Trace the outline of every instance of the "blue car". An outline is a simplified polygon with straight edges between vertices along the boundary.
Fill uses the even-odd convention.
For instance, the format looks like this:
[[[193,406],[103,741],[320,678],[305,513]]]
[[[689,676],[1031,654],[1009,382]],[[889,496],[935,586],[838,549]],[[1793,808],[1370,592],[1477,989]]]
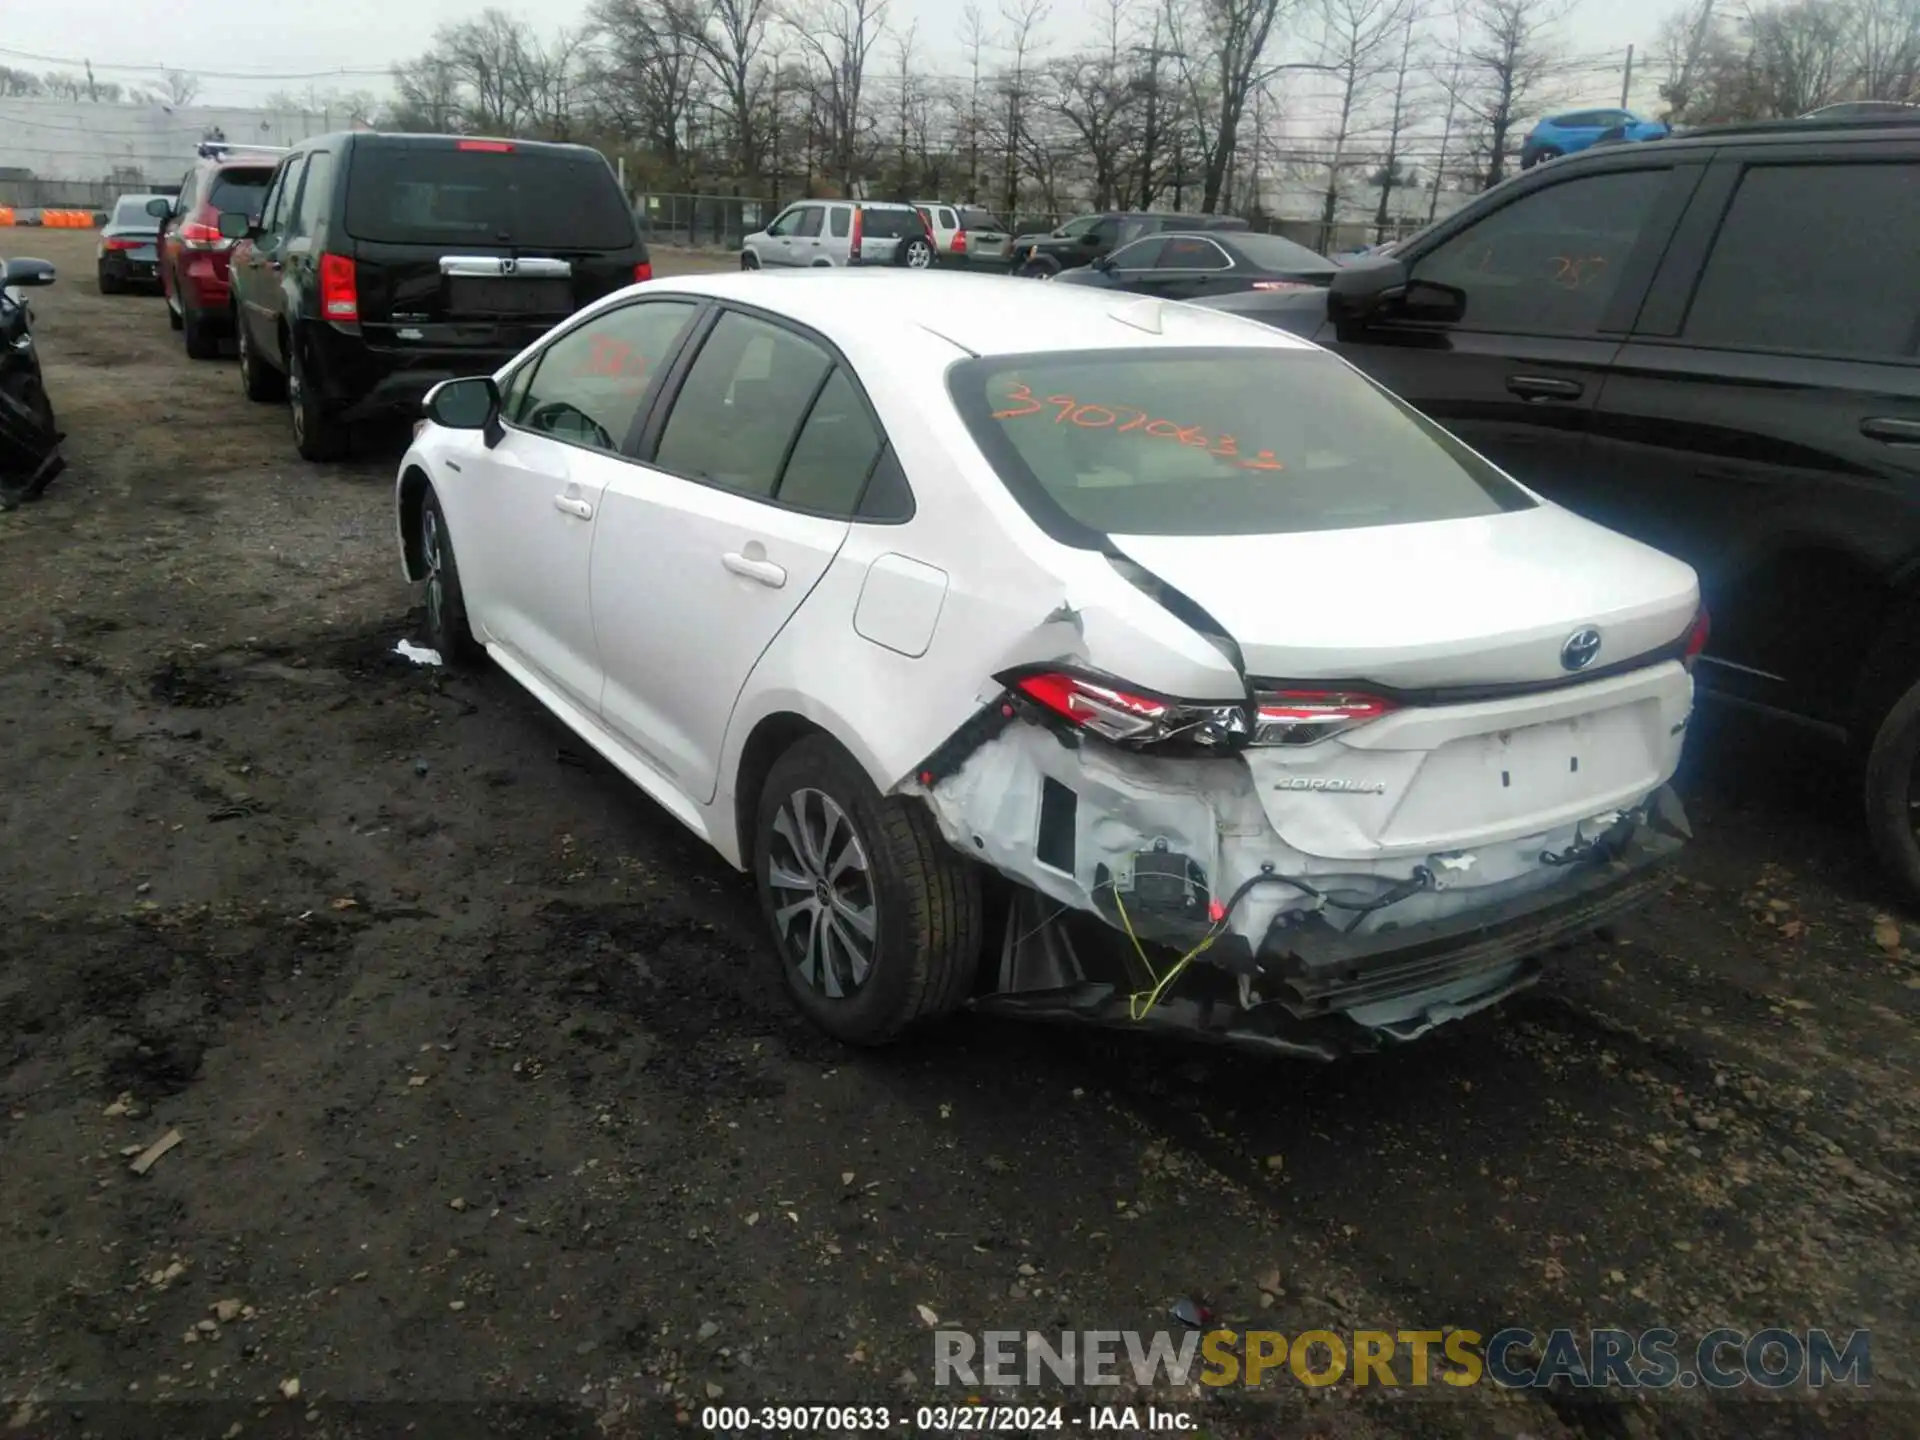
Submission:
[[[1521,149],[1521,167],[1525,169],[1544,160],[1579,151],[1603,142],[1640,141],[1663,138],[1670,132],[1665,122],[1644,119],[1625,109],[1610,108],[1568,112],[1545,118],[1527,135]]]

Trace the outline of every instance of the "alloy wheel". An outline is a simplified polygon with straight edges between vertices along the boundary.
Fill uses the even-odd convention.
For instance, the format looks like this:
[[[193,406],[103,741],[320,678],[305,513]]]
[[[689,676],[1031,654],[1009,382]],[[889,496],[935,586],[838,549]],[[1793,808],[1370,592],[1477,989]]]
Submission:
[[[437,507],[430,505],[423,508],[421,548],[422,558],[427,570],[426,593],[429,633],[438,643],[443,634],[446,600],[444,570],[443,544]]]
[[[932,255],[931,248],[922,242],[913,242],[909,248],[907,260],[909,268],[928,268],[932,262]]]
[[[820,790],[808,788],[792,792],[776,813],[768,840],[768,884],[773,893],[774,926],[789,962],[806,986],[831,998],[843,998],[857,991],[870,974],[877,934],[877,908],[873,876],[867,852],[851,819],[835,800]]]

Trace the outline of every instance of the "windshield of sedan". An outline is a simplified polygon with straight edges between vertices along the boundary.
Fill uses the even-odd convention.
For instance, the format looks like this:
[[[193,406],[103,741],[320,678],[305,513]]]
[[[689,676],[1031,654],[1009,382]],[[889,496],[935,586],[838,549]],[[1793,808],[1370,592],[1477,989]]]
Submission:
[[[988,358],[963,362],[950,373],[950,393],[982,451],[1037,524],[1071,543],[1094,544],[1107,535],[1228,535],[1306,532],[1471,518],[1534,506],[1528,493],[1412,409],[1328,354],[1305,350],[1217,348],[1204,350],[1097,351]]]

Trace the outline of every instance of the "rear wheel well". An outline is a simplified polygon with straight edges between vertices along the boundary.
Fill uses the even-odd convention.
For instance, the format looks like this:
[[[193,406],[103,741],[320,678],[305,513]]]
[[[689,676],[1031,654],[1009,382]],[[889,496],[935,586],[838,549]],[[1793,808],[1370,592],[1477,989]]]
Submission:
[[[750,734],[743,749],[734,787],[734,803],[738,842],[742,868],[751,872],[754,865],[755,826],[760,793],[768,776],[779,757],[802,739],[827,733],[820,726],[793,712],[777,712],[761,719]]]
[[[1864,559],[1834,547],[1806,547],[1781,552],[1747,574],[1727,594],[1715,597],[1714,636],[1708,650],[1746,664],[1746,659],[1786,678],[1796,705],[1816,718],[1846,725],[1855,718],[1858,697],[1870,671],[1881,668],[1894,623],[1911,607]],[[1920,663],[1920,644],[1910,649],[1908,658]]]
[[[424,568],[420,556],[422,525],[421,518],[424,499],[431,487],[427,473],[417,466],[409,466],[401,479],[399,499],[399,516],[406,569],[410,579],[417,580],[424,578]]]

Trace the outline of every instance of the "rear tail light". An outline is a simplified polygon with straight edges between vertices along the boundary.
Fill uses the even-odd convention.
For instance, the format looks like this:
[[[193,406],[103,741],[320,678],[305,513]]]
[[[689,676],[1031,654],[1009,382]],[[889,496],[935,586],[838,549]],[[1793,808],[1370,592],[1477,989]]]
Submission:
[[[123,237],[109,237],[103,239],[102,246],[105,251],[129,251],[151,242],[133,238]]]
[[[1256,697],[1257,714],[1253,743],[1265,746],[1292,746],[1309,745],[1376,720],[1397,708],[1393,702],[1377,695],[1346,691],[1291,690],[1259,693]]]
[[[233,242],[220,234],[216,226],[198,222],[189,222],[182,225],[179,233],[182,247],[191,251],[219,252],[230,249]]]
[[[851,235],[849,251],[849,259],[856,262],[861,259],[863,228],[863,211],[856,206],[853,213],[851,224]]]
[[[967,235],[964,230],[958,230],[954,235],[950,244],[951,252],[957,255],[966,253],[968,246]]]
[[[327,252],[321,256],[319,265],[322,315],[329,322],[357,322],[359,318],[356,265],[352,258]]]
[[[1703,605],[1698,612],[1686,638],[1682,662],[1690,671],[1704,651],[1710,639],[1710,618],[1707,608]]]
[[[633,278],[636,283],[649,282],[653,277],[653,268],[650,261],[644,261],[634,265]]]
[[[1192,703],[1164,698],[1106,678],[1055,670],[1037,670],[1000,677],[1009,690],[1029,701],[1047,716],[1129,748],[1174,748],[1203,753],[1226,753],[1243,744],[1249,733],[1248,707],[1243,703]]]
[[[1247,746],[1306,746],[1359,727],[1395,711],[1396,703],[1379,695],[1345,690],[1293,690],[1262,692],[1243,702],[1187,701],[1165,697],[1108,677],[1054,669],[1034,669],[998,677],[1010,692],[1026,699],[1047,716],[1129,748],[1175,748],[1202,754],[1234,753]]]

